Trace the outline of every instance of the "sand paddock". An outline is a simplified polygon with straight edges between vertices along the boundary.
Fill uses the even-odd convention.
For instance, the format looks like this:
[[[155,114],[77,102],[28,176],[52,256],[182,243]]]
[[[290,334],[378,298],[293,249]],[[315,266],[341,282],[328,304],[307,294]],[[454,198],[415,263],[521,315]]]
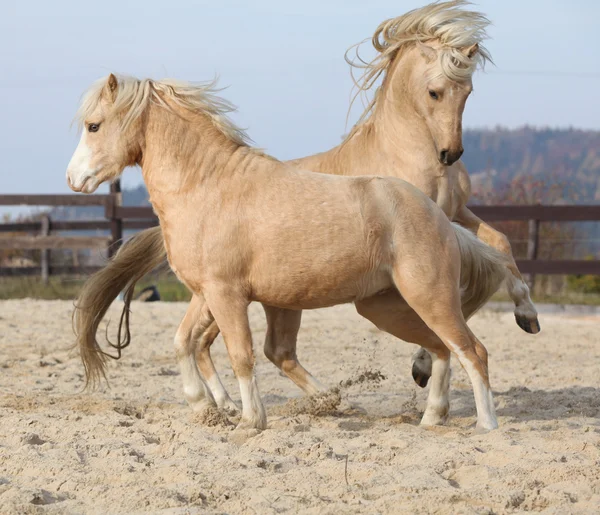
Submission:
[[[297,401],[300,391],[264,358],[260,345],[266,327],[260,306],[251,307],[259,385],[269,413],[269,429],[249,439],[238,438],[226,419],[213,413],[205,416],[191,412],[182,401],[180,381],[171,342],[186,305],[177,303],[135,303],[132,318],[133,342],[120,362],[110,364],[110,388],[82,394],[82,365],[72,349],[71,302],[22,300],[0,302],[0,513],[9,513],[366,513],[515,513],[525,511],[552,513],[598,513],[600,505],[600,318],[542,316],[543,332],[534,338],[520,331],[509,314],[482,312],[470,323],[490,352],[491,375],[501,429],[484,435],[474,434],[475,410],[472,392],[465,372],[453,362],[451,420],[446,427],[426,429],[417,426],[427,393],[412,382],[409,357],[416,347],[397,341],[373,328],[348,306],[305,313],[299,348],[300,359],[321,381],[333,387],[343,383],[338,408],[330,397],[320,404]],[[239,391],[220,340],[214,346],[215,361],[234,400],[239,401]],[[113,306],[111,318],[117,320],[118,304]]]

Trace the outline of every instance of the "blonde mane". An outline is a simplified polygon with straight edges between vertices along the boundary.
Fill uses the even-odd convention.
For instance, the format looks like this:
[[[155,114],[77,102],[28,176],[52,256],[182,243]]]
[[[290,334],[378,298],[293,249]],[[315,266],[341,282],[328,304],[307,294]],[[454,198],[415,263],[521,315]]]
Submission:
[[[157,81],[149,79],[138,79],[128,76],[117,76],[118,86],[113,106],[113,110],[117,112],[124,112],[122,123],[124,129],[140,116],[151,102],[169,109],[166,99],[183,108],[193,112],[201,113],[208,116],[216,128],[233,141],[241,145],[247,146],[251,141],[243,130],[235,125],[227,115],[236,110],[234,105],[214,94],[221,90],[216,88],[216,80],[204,83],[191,83],[169,79]],[[101,99],[102,91],[108,79],[104,78],[94,83],[84,95],[76,116],[80,129],[86,119],[96,108]]]
[[[356,91],[351,100],[350,109],[358,96],[363,96],[365,108],[356,125],[357,126],[368,119],[378,99],[381,87],[377,89],[372,99],[368,100],[367,95],[382,74],[387,72],[398,54],[408,46],[436,41],[443,47],[437,51],[440,74],[454,81],[460,82],[470,78],[479,66],[483,67],[486,61],[491,61],[490,55],[481,43],[488,37],[486,30],[490,22],[482,13],[462,9],[472,3],[465,0],[456,0],[445,2],[436,2],[421,8],[415,9],[401,16],[387,20],[381,23],[370,40],[379,54],[369,63],[359,56],[360,47],[367,39],[351,47],[344,56],[351,67],[351,74]],[[460,50],[477,44],[479,49],[471,59]],[[363,70],[362,76],[356,78],[353,72],[354,68]],[[354,59],[348,56],[353,49],[355,53]]]

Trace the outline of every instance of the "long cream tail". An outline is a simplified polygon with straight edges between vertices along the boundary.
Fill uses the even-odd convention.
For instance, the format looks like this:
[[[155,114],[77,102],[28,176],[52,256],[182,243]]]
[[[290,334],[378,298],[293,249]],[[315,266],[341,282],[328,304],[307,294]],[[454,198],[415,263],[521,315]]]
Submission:
[[[465,319],[469,318],[485,304],[489,299],[500,287],[506,276],[507,265],[509,261],[508,257],[481,241],[471,232],[456,223],[452,223],[459,245],[461,258],[461,276],[460,281],[461,291],[462,309]]]
[[[130,343],[129,318],[129,306],[131,302],[135,285],[142,277],[166,262],[167,257],[160,226],[139,232],[129,239],[103,269],[95,273],[86,281],[76,302],[73,317],[73,326],[86,374],[86,388],[90,383],[94,387],[105,374],[106,357],[120,358],[121,350]],[[125,302],[119,324],[117,343],[108,343],[117,350],[117,355],[110,355],[103,351],[98,343],[96,335],[100,323],[112,303],[122,291],[125,291]]]

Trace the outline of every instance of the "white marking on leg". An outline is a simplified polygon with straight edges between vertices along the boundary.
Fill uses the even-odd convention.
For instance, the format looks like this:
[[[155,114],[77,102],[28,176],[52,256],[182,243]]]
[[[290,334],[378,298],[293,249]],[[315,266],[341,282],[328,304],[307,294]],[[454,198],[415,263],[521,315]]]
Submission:
[[[449,392],[451,371],[450,370],[450,357],[447,359],[441,359],[435,353],[431,353],[432,364],[430,384],[430,388],[428,396],[426,409],[421,421],[421,425],[438,425],[442,424],[447,420],[449,409]]]
[[[218,409],[232,410],[236,410],[238,409],[236,405],[230,397],[228,393],[222,383],[218,374],[214,373],[211,377],[207,379],[207,383],[213,395],[217,405]]]
[[[242,420],[239,426],[248,426],[252,428],[262,429],[266,429],[267,425],[266,413],[260,397],[255,377],[253,376],[250,378],[238,377],[242,402]]]
[[[498,428],[498,424],[491,390],[486,386],[484,381],[479,372],[461,350],[457,348],[452,349],[457,356],[461,364],[469,376],[473,388],[477,412],[477,428],[489,430]]]
[[[201,411],[210,406],[215,406],[215,401],[210,390],[204,382],[199,372],[193,355],[187,352],[187,347],[185,339],[176,336],[175,341],[176,352],[182,378],[184,396],[189,405],[195,411]]]

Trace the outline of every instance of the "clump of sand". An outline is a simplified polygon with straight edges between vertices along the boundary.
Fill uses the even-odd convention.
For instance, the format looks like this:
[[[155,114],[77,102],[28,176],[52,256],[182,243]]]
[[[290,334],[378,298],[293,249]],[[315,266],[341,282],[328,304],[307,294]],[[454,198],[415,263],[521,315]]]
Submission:
[[[387,378],[378,370],[373,370],[367,369],[361,372],[360,372],[358,376],[354,378],[345,379],[339,383],[341,388],[347,389],[355,385],[361,385],[367,383],[370,385],[368,386],[378,385]]]
[[[354,377],[347,378],[339,382],[339,386],[331,388],[326,391],[310,396],[305,396],[288,400],[284,405],[275,407],[271,411],[274,415],[291,416],[305,414],[313,416],[317,416],[334,415],[339,413],[343,398],[343,394],[349,389],[354,386],[378,385],[387,378],[378,370],[373,370],[367,369],[360,372]]]
[[[211,406],[198,413],[194,413],[191,419],[191,423],[197,423],[209,427],[231,427],[234,425],[227,416],[227,414],[213,406]]]
[[[328,390],[311,396],[305,396],[288,400],[284,405],[273,408],[271,412],[276,415],[290,416],[304,414],[315,416],[331,415],[337,413],[338,408],[342,400],[341,392],[339,388],[332,388]]]

